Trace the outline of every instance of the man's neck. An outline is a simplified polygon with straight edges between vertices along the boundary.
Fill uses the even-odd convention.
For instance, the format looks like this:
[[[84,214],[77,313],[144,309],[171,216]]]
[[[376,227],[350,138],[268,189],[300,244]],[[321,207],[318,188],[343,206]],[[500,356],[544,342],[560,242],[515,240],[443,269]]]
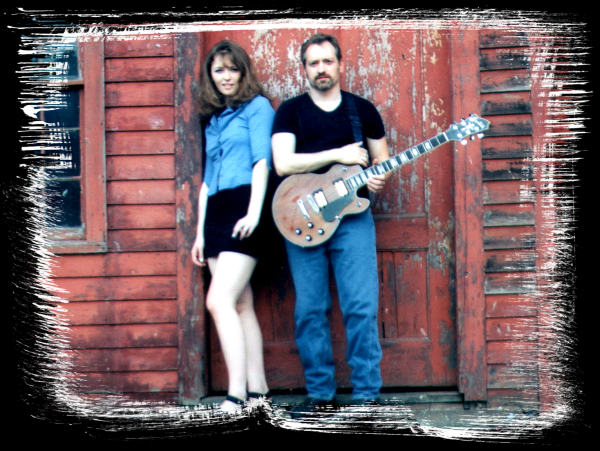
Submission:
[[[315,104],[316,105],[323,110],[329,112],[335,110],[340,104],[342,99],[341,92],[339,85],[337,85],[326,91],[321,91],[311,87],[309,90],[309,95]]]

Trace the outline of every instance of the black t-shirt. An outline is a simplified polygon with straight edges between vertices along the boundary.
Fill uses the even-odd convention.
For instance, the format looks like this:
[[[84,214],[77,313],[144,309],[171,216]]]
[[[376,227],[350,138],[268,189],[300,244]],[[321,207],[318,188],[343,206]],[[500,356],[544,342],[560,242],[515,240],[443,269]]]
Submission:
[[[342,101],[336,109],[330,112],[324,111],[315,104],[307,93],[298,96],[285,101],[281,104],[276,113],[272,130],[273,134],[282,132],[293,133],[296,137],[296,153],[302,153],[318,152],[343,146],[355,142],[352,125],[347,108],[347,96],[352,96],[360,119],[363,135],[363,147],[367,147],[366,138],[379,139],[385,136],[385,129],[380,115],[371,102],[353,94],[342,91]],[[316,172],[323,173],[329,168],[325,167]]]

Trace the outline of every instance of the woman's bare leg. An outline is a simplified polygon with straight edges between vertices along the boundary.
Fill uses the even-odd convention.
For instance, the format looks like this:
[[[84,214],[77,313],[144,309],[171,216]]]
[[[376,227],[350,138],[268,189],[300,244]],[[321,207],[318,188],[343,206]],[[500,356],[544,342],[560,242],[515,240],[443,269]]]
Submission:
[[[263,337],[253,305],[253,294],[250,285],[248,283],[238,301],[237,308],[244,333],[246,348],[247,376],[247,388],[248,392],[261,393],[266,393],[268,390],[264,366],[263,345]]]
[[[228,394],[242,400],[246,399],[248,379],[248,345],[244,330],[247,324],[254,322],[251,318],[253,312],[251,291],[249,286],[249,282],[257,260],[247,255],[229,252],[222,252],[218,257],[208,259],[209,266],[212,275],[212,279],[207,296],[207,307],[214,321],[220,342],[228,372]],[[221,407],[225,410],[234,410],[235,406],[230,401],[225,401]],[[261,349],[262,355],[262,338],[260,339]],[[239,301],[243,302],[240,309]],[[250,296],[248,305],[248,291]],[[256,358],[252,355],[250,359]],[[255,342],[255,338],[250,339]]]

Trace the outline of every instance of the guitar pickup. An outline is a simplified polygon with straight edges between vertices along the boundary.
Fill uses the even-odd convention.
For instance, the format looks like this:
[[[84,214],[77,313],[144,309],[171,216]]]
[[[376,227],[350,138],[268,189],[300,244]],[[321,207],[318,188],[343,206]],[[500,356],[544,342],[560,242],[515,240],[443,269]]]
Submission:
[[[315,213],[319,213],[320,211],[319,207],[316,202],[313,196],[309,194],[309,195],[306,196],[306,198],[310,207],[312,208]]]
[[[318,191],[313,192],[313,197],[315,201],[319,208],[323,208],[327,206],[328,202],[323,191],[322,190],[318,190]]]
[[[342,197],[346,196],[348,194],[348,190],[345,183],[343,179],[339,179],[333,182],[333,184],[339,196]]]

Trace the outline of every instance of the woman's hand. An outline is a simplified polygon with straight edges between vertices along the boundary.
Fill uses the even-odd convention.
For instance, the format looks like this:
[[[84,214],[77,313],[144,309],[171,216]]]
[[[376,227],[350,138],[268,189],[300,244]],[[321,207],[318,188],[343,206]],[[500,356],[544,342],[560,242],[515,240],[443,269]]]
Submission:
[[[191,257],[194,264],[202,267],[206,265],[206,262],[204,258],[204,238],[200,236],[197,236],[191,251]]]
[[[260,215],[254,215],[250,213],[238,220],[235,225],[232,232],[232,237],[242,239],[249,237],[254,231],[259,223]]]

